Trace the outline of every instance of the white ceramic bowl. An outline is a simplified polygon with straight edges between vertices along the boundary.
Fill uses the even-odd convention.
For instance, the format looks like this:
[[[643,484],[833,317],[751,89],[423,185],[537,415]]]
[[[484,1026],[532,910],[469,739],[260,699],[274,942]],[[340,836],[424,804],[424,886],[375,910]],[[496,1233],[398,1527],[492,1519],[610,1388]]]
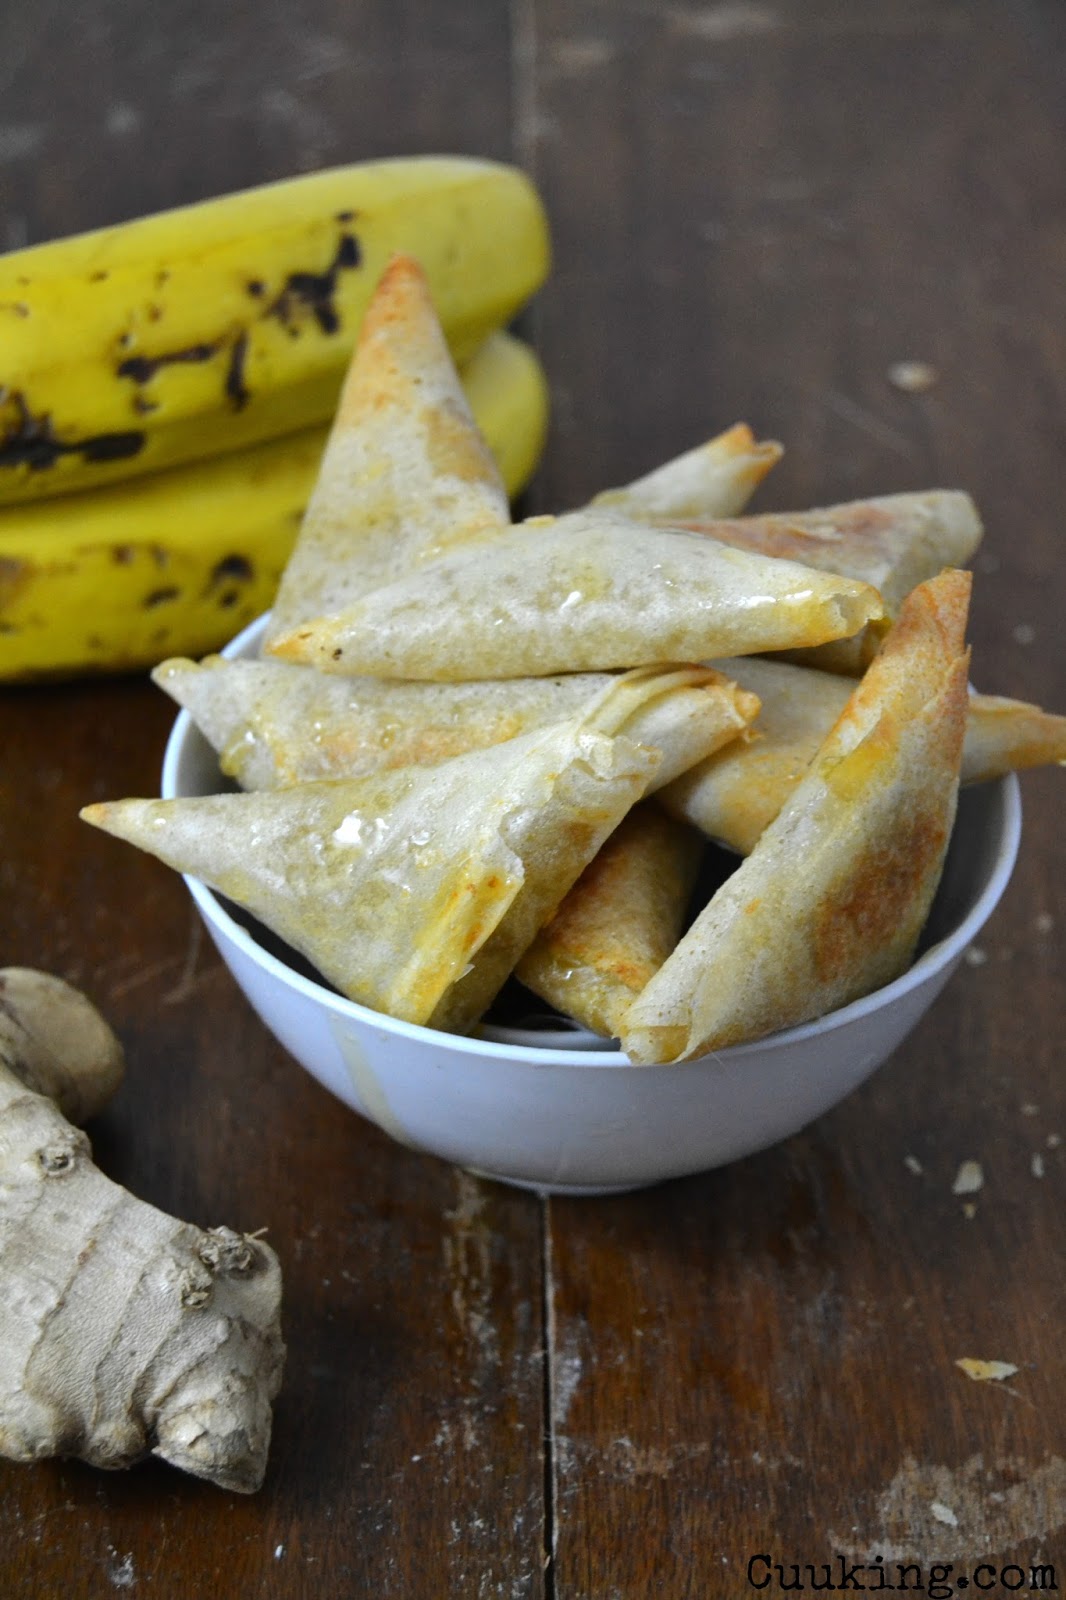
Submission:
[[[401,1142],[499,1180],[543,1191],[594,1194],[638,1187],[722,1165],[789,1136],[833,1106],[872,1073],[903,1041],[939,993],[997,904],[1013,869],[1020,838],[1021,806],[1016,777],[963,791],[945,871],[922,952],[910,970],[892,984],[817,1021],[693,1061],[667,1066],[634,1066],[608,1043],[589,1033],[482,1028],[478,1037],[458,1037],[395,1020],[343,998],[289,963],[282,945],[192,877],[185,880],[215,944],[247,998],[275,1037],[325,1088]],[[214,753],[183,711],[168,742],[161,786],[165,798],[213,793],[224,787]],[[264,618],[234,639],[226,655],[256,655]]]

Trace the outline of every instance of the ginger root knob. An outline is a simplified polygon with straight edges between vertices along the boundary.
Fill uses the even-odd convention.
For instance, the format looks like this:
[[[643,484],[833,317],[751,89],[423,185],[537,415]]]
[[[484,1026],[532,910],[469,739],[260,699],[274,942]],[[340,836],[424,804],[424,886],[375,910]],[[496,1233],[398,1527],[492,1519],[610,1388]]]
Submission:
[[[122,1077],[123,1053],[111,1030],[83,995],[51,975],[16,968],[0,970],[0,1453],[18,1461],[65,1454],[108,1469],[127,1466],[150,1453],[231,1490],[253,1492],[264,1478],[271,1427],[271,1404],[280,1384],[284,1353],[280,1330],[281,1272],[276,1256],[262,1240],[223,1228],[202,1231],[132,1197],[95,1168],[88,1139],[62,1115],[81,1121],[100,1110]]]
[[[52,1099],[66,1119],[79,1126],[99,1112],[117,1089],[124,1073],[124,1056],[120,1042],[99,1012],[80,991],[56,976],[29,968],[0,968],[0,1060],[27,1088]]]

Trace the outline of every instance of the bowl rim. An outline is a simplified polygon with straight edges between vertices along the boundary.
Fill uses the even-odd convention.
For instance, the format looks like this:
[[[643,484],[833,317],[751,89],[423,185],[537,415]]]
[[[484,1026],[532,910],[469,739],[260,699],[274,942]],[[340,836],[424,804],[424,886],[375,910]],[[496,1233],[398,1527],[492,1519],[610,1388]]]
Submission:
[[[455,1050],[459,1054],[499,1060],[502,1054],[517,1065],[618,1069],[658,1072],[668,1070],[660,1063],[634,1063],[623,1051],[594,1047],[566,1049],[555,1046],[531,1046],[498,1039],[448,1033],[379,1013],[303,976],[264,948],[227,911],[216,893],[200,880],[183,873],[184,882],[201,915],[256,965],[304,998],[324,1005],[337,1016],[389,1032],[412,1042]],[[713,1060],[724,1065],[764,1052],[771,1041],[776,1049],[845,1027],[884,1007],[950,967],[992,914],[1012,875],[1020,845],[1022,816],[1020,787],[1016,773],[1009,773],[990,783],[999,788],[1003,807],[1002,831],[988,883],[954,931],[925,950],[900,977],[847,1005],[795,1027],[685,1061],[667,1064],[671,1071]],[[181,709],[165,744],[160,793],[166,799],[179,797],[178,773],[187,738],[200,732],[189,712]],[[239,632],[220,653],[227,658],[236,656],[263,632],[270,615],[268,611]]]

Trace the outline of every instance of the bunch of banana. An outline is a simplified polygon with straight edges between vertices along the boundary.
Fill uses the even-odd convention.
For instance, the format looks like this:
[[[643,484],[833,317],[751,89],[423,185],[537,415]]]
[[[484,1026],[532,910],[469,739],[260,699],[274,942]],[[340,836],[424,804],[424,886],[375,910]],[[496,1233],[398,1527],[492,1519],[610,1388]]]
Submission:
[[[465,158],[421,157],[360,164],[283,182],[0,257],[0,679],[142,666],[169,654],[213,649],[269,603],[298,527],[363,312],[390,254],[400,249],[420,259],[481,428],[497,452],[509,489],[515,493],[534,467],[547,421],[545,381],[532,352],[499,330],[542,282],[549,262],[546,222],[536,191],[517,169]]]

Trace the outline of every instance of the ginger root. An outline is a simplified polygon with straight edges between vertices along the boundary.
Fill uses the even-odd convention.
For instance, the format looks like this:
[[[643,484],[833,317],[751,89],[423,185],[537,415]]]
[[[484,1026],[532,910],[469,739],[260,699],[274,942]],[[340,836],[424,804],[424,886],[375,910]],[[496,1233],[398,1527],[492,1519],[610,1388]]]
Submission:
[[[92,1163],[90,1141],[63,1116],[82,1120],[99,1110],[117,1086],[123,1070],[122,1047],[87,999],[61,980],[44,973],[12,968],[0,970],[0,1454],[19,1461],[64,1454],[103,1468],[126,1467],[150,1453],[230,1490],[253,1492],[263,1483],[271,1426],[271,1403],[279,1388],[284,1352],[279,1323],[281,1276],[276,1255],[262,1241],[222,1227],[205,1231],[169,1217],[108,1180]]]

